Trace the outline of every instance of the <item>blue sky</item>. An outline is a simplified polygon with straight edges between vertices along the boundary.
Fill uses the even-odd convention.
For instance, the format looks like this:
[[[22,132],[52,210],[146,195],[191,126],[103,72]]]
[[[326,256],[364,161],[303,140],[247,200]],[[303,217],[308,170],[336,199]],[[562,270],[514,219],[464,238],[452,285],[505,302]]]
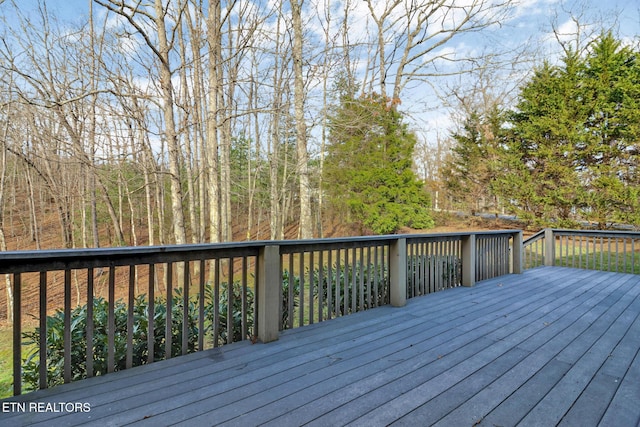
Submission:
[[[559,58],[561,50],[559,44],[554,39],[552,29],[554,25],[562,33],[565,40],[572,39],[576,28],[572,16],[584,24],[597,23],[603,24],[581,29],[584,34],[592,33],[596,36],[603,28],[613,28],[619,37],[629,41],[637,41],[640,34],[640,0],[517,0],[518,4],[511,19],[499,27],[470,36],[464,36],[454,40],[445,47],[457,56],[480,54],[484,51],[518,49],[527,48],[539,63],[543,60],[554,62]],[[403,95],[403,106],[413,119],[415,128],[420,129],[424,138],[431,141],[452,127],[450,110],[442,106],[442,94],[453,85],[473,85],[474,75],[461,78],[434,80],[434,84],[417,84]],[[91,0],[44,0],[51,15],[55,15],[63,21],[85,22]],[[516,70],[509,70],[501,84],[504,91],[512,95],[517,94],[517,84],[531,70],[532,64],[528,63]],[[15,0],[22,11],[33,10],[38,4],[37,0]],[[5,0],[4,4],[0,4],[0,15],[5,15],[11,0]],[[94,5],[95,10],[102,10],[101,6]],[[306,0],[306,4],[311,4],[314,0]]]
[[[500,37],[504,39],[510,39],[514,41],[523,40],[543,35],[544,31],[550,31],[552,21],[562,25],[570,19],[569,11],[587,22],[601,19],[608,24],[612,24],[616,17],[621,37],[632,37],[640,35],[640,0],[514,0],[518,2],[517,11],[517,18],[500,29]],[[76,20],[83,21],[89,9],[90,0],[43,0],[51,15],[55,15],[65,20]],[[38,0],[4,0],[5,4],[0,6],[0,14],[6,11],[11,1],[15,1],[24,12],[37,8]],[[93,5],[96,10],[102,9],[100,5]]]
[[[514,32],[520,30],[527,32],[536,30],[538,25],[549,25],[556,14],[560,20],[567,17],[566,10],[578,14],[583,9],[585,14],[591,16],[601,14],[606,18],[619,11],[621,32],[626,36],[638,35],[640,31],[640,1],[636,0],[572,0],[568,1],[556,0],[518,0],[519,4],[518,8],[524,11],[520,18],[521,25]],[[43,0],[50,13],[72,20],[87,14],[91,0]],[[26,10],[34,9],[39,2],[35,0],[15,0],[21,9]],[[7,5],[13,0],[3,0]],[[93,7],[99,10],[98,4]]]
[[[640,0],[514,0],[517,4],[513,18],[499,28],[471,37],[460,37],[461,41],[447,44],[447,48],[459,51],[462,56],[467,51],[475,51],[491,48],[487,45],[496,43],[513,48],[523,44],[538,44],[537,50],[543,58],[550,59],[559,52],[559,45],[551,39],[552,24],[561,29],[570,32],[574,27],[571,22],[571,15],[586,23],[602,21],[605,26],[613,26],[618,32],[619,36],[630,40],[640,35]],[[91,0],[43,0],[50,14],[59,17],[63,21],[85,22]],[[4,0],[4,4],[0,1],[0,15],[7,13],[11,2],[15,2],[21,10],[28,11],[36,8],[39,0]],[[101,6],[93,4],[95,10],[102,10]],[[307,0],[306,4],[313,3],[318,0]]]

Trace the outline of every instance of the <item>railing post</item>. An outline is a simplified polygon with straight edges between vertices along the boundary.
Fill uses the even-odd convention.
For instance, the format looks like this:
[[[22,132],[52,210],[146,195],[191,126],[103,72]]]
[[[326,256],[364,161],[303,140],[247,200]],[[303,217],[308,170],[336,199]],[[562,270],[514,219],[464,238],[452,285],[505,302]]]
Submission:
[[[280,289],[282,285],[280,281],[280,253],[279,246],[274,245],[264,247],[259,250],[258,259],[258,281],[257,285],[258,305],[257,315],[258,325],[258,339],[264,343],[277,340],[279,337],[279,305],[281,304]]]
[[[401,238],[390,243],[390,263],[389,267],[390,287],[390,301],[392,306],[397,307],[401,307],[406,304],[407,274],[407,249],[406,238]]]
[[[521,230],[513,235],[512,252],[512,272],[515,274],[519,274],[523,273],[523,255],[524,251],[523,242],[523,233]]]
[[[545,242],[544,265],[546,266],[554,266],[555,260],[555,236],[552,228],[546,228],[545,231]]]
[[[21,326],[22,318],[21,313],[22,297],[21,274],[14,274],[14,287],[13,292],[14,292],[12,325],[13,329],[13,392],[15,396],[20,395],[22,391],[22,333]]]
[[[462,286],[472,287],[475,283],[476,257],[476,234],[471,234],[462,237]]]

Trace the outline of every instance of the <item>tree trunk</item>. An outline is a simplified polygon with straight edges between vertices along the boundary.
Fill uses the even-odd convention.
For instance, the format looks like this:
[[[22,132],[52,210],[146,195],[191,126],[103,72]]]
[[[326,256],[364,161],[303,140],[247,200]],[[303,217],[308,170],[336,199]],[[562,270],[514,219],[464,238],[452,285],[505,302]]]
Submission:
[[[281,114],[283,98],[283,80],[282,75],[284,67],[282,63],[283,61],[280,51],[281,43],[281,36],[280,25],[281,19],[276,19],[275,48],[273,78],[274,97],[272,107],[272,114],[270,124],[270,133],[268,141],[269,179],[269,200],[270,214],[269,219],[271,240],[282,239],[283,230],[282,228],[280,199],[279,175],[280,153],[280,138]]]
[[[8,119],[2,137],[2,151],[0,154],[0,251],[6,251],[7,247],[4,230],[4,207],[5,189],[6,167],[7,161],[6,138],[8,123]],[[12,325],[13,315],[13,304],[14,306],[11,278],[9,274],[5,274],[5,284],[7,308],[7,322]]]
[[[31,171],[29,166],[25,166],[25,173],[27,184],[29,196],[28,198],[29,202],[30,232],[32,241],[35,242],[37,251],[41,249],[40,237],[40,233],[38,219],[36,211],[35,196],[34,186]]]
[[[209,13],[207,21],[207,37],[209,52],[209,103],[207,111],[207,143],[208,153],[210,205],[210,242],[219,242],[221,238],[220,227],[220,192],[218,146],[218,119],[220,83],[219,79],[221,56],[221,9],[220,0],[209,0]]]
[[[173,87],[171,79],[172,73],[170,66],[169,49],[167,38],[162,0],[155,0],[155,22],[157,27],[159,51],[160,82],[163,98],[163,113],[165,124],[165,134],[167,145],[169,164],[169,177],[170,181],[174,239],[176,244],[186,244],[186,238],[183,209],[183,197],[181,187],[179,145],[175,127],[174,112]]]
[[[190,125],[190,115],[189,94],[187,78],[187,71],[190,69],[186,66],[187,62],[185,37],[182,28],[182,24],[178,28],[178,36],[180,51],[180,56],[183,67],[180,71],[180,78],[181,102],[183,106],[182,111],[183,118],[181,128],[185,130],[183,133],[185,138],[184,143],[185,151],[184,162],[186,175],[188,196],[187,199],[192,243],[198,243],[198,239],[199,231],[198,232],[199,223],[197,216],[196,200],[197,200],[194,183],[192,143],[191,132],[189,131]]]
[[[201,52],[202,48],[202,22],[200,13],[195,15],[196,19],[195,24],[192,19],[190,8],[186,7],[184,10],[189,32],[190,45],[193,61],[193,75],[192,80],[193,94],[192,105],[193,111],[192,116],[195,118],[192,120],[194,148],[196,153],[195,160],[198,166],[197,183],[198,192],[197,197],[199,209],[198,213],[197,242],[205,242],[209,207],[207,202],[208,166],[206,151],[206,120],[203,119],[203,113],[206,109],[206,100],[204,96],[205,89],[204,85],[202,56]]]
[[[313,225],[311,207],[307,144],[306,125],[304,115],[304,110],[305,98],[302,61],[303,57],[302,53],[303,37],[301,13],[302,0],[290,0],[292,12],[294,37],[293,44],[294,96],[295,124],[297,156],[297,170],[299,182],[300,211],[299,224],[299,238],[308,239],[313,237]]]

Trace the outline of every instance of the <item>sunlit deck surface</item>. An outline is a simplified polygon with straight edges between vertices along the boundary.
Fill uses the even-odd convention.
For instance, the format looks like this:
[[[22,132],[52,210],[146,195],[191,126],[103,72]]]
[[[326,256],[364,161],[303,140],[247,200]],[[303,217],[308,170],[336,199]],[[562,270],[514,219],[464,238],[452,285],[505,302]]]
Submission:
[[[89,413],[0,413],[0,425],[71,425],[87,423],[98,425],[260,425],[285,426],[304,425],[376,425],[511,426],[515,425],[636,426],[640,418],[640,276],[553,267],[545,267],[477,283],[474,288],[456,288],[409,300],[405,308],[384,307],[282,333],[279,341],[266,344],[240,343],[9,399],[24,402],[86,402],[92,406]]]

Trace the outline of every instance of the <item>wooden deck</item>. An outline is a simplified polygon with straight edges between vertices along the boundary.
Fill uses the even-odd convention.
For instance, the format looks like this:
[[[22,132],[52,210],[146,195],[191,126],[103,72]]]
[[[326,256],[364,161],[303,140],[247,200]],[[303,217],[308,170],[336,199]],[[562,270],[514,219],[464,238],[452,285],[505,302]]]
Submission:
[[[1,409],[7,410],[8,402],[25,402],[26,411],[0,412],[0,425],[71,425],[87,423],[98,425],[232,425],[313,426],[363,425],[522,426],[636,426],[640,419],[640,276],[553,267],[546,267],[478,283],[474,288],[457,288],[409,300],[405,308],[384,307],[283,333],[277,342],[253,345],[244,342],[5,400]],[[90,412],[30,412],[30,402],[57,402],[60,411],[60,402],[89,403]]]

